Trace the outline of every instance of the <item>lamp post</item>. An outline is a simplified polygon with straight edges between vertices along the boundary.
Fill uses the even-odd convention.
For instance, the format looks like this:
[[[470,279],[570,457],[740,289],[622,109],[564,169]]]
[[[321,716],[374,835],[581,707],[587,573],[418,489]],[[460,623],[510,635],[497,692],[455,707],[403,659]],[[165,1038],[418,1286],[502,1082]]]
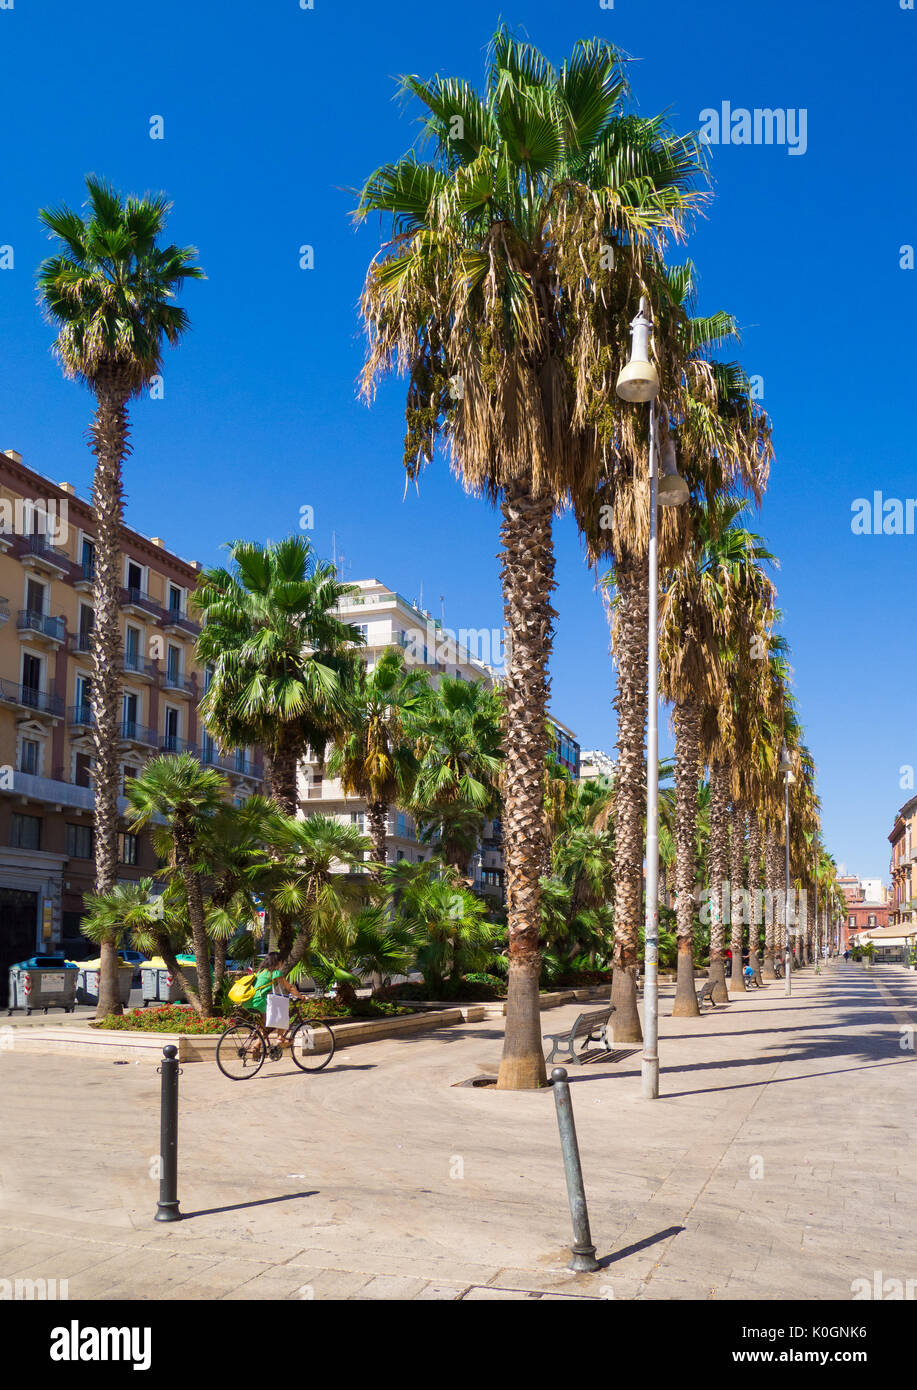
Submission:
[[[785,975],[785,993],[788,997],[791,993],[791,942],[789,894],[790,888],[790,859],[789,836],[790,823],[789,814],[789,786],[793,779],[792,762],[785,742],[782,747],[779,769],[784,774],[785,810],[785,895],[784,909],[785,931],[784,969]]]
[[[689,499],[687,482],[678,474],[674,443],[667,429],[662,449],[661,478],[657,475],[657,417],[655,401],[659,388],[658,373],[649,358],[649,338],[652,326],[645,299],[641,298],[639,313],[631,323],[632,343],[630,360],[620,371],[615,392],[625,401],[649,404],[649,452],[650,526],[648,552],[649,584],[648,642],[647,646],[648,684],[645,928],[644,961],[644,1045],[641,1069],[643,1098],[654,1099],[659,1095],[658,1019],[658,618],[658,506],[680,506]]]

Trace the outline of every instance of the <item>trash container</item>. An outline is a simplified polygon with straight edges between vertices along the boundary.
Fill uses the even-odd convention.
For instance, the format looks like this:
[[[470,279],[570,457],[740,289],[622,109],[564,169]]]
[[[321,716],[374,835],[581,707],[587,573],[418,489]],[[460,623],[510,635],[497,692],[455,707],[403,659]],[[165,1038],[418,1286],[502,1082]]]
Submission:
[[[9,972],[9,997],[7,1013],[11,1014],[14,1008],[24,1008],[29,1016],[33,1010],[40,1008],[46,1013],[49,1007],[60,1007],[69,1013],[74,1010],[78,971],[77,967],[60,955],[38,955],[11,966]]]
[[[187,1003],[187,997],[179,982],[175,979],[161,957],[155,957],[141,967],[142,985],[142,1001],[144,1007],[152,1003]],[[183,966],[189,966],[192,972],[190,978],[193,978],[193,959],[177,957],[178,963]]]
[[[89,1005],[97,1005],[99,998],[99,983],[101,967],[101,958],[79,963],[76,998],[79,1003]],[[132,964],[119,961],[118,979],[121,1005],[129,1006],[134,968]]]

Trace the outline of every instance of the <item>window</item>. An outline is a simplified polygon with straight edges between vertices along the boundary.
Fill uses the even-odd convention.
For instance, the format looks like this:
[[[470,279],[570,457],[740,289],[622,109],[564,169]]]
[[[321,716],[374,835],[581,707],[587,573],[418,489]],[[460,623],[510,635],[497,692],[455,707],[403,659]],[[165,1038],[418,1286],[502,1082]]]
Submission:
[[[171,752],[179,752],[179,710],[167,706],[165,713],[165,732],[164,741],[166,749]]]
[[[123,737],[128,738],[134,738],[137,732],[138,704],[137,694],[128,691],[123,697]]]
[[[41,837],[41,818],[17,813],[12,813],[10,824],[10,838],[9,842],[11,847],[32,850],[39,850]]]
[[[177,646],[169,645],[167,651],[167,678],[170,684],[177,684],[180,677],[181,651]]]
[[[119,861],[126,865],[136,866],[139,862],[139,835],[122,832],[119,836]]]
[[[26,608],[29,613],[43,615],[46,610],[45,598],[46,594],[45,586],[37,580],[28,578],[26,588]]]
[[[139,666],[139,644],[140,634],[139,629],[127,625],[125,633],[125,665],[131,670],[137,670]]]
[[[123,772],[122,790],[124,795],[128,795],[129,783],[138,776],[139,770],[136,766],[125,765]]]
[[[143,574],[142,567],[135,563],[129,561],[127,565],[127,588],[135,590],[142,590],[143,586]]]
[[[32,775],[38,775],[39,769],[40,743],[36,740],[23,739],[20,748],[20,771]]]
[[[95,542],[88,538],[84,537],[82,541],[81,554],[81,560],[83,575],[84,578],[90,579],[94,577],[95,567]]]
[[[169,585],[168,598],[168,604],[170,613],[181,613],[182,609],[182,590],[175,585]]]
[[[75,785],[85,787],[91,787],[92,759],[91,754],[78,752],[75,756],[75,766],[74,777]]]
[[[94,625],[95,616],[93,606],[81,604],[79,612],[79,651],[90,651],[90,640]]]
[[[66,853],[70,858],[91,859],[93,854],[93,830],[91,826],[68,823],[66,827]]]

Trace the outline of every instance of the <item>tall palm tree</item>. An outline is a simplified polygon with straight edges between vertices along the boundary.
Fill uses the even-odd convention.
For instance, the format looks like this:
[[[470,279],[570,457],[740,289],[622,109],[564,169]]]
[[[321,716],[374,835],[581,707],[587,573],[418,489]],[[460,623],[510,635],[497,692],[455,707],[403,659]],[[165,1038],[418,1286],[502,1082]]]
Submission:
[[[678,975],[673,1015],[689,1017],[698,1015],[693,979],[693,938],[695,905],[698,780],[702,771],[701,736],[704,711],[716,711],[722,704],[728,644],[735,644],[735,626],[739,613],[744,618],[755,609],[761,564],[771,558],[759,539],[741,523],[747,504],[744,500],[715,499],[695,508],[693,543],[681,565],[669,574],[660,610],[661,642],[661,689],[673,701],[676,745],[677,846],[678,850],[676,911],[678,943]]]
[[[501,719],[502,709],[499,691],[488,689],[483,682],[444,677],[437,688],[428,687],[413,722],[418,734],[416,748],[419,765],[409,807],[420,827],[422,837],[436,836],[442,857],[460,873],[465,873],[485,819],[497,817],[500,806],[499,785],[503,762]]]
[[[579,44],[559,70],[501,28],[492,41],[484,96],[460,79],[407,77],[402,86],[425,106],[433,159],[424,163],[413,153],[376,171],[363,188],[357,216],[379,212],[391,220],[392,236],[370,268],[361,304],[370,340],[363,386],[368,395],[380,373],[402,368],[409,377],[405,466],[415,477],[443,437],[465,488],[501,505],[503,606],[511,653],[503,689],[505,720],[504,834],[509,926],[509,996],[499,1088],[526,1089],[546,1083],[539,1021],[539,876],[545,860],[542,795],[553,610],[552,514],[574,487],[589,489],[601,461],[592,409],[606,347],[595,331],[595,304],[623,298],[640,251],[682,224],[698,146],[670,135],[661,119],[642,120],[626,112],[623,64],[615,50],[598,40]]]
[[[186,898],[197,973],[197,991],[189,994],[190,1003],[207,1018],[213,1014],[213,995],[202,876],[196,863],[201,833],[223,805],[229,788],[229,782],[214,769],[203,767],[190,753],[164,755],[150,760],[128,786],[129,815],[132,830],[137,830],[159,817],[164,823],[172,865],[181,878]],[[162,846],[163,832],[160,828],[153,838]]]
[[[63,205],[42,209],[38,215],[59,249],[39,266],[37,281],[40,301],[48,320],[58,329],[53,349],[66,377],[80,381],[95,395],[96,407],[90,430],[91,448],[96,457],[92,496],[96,527],[91,701],[93,716],[96,894],[105,894],[115,886],[118,860],[118,798],[120,781],[120,683],[118,675],[123,463],[129,452],[128,405],[161,370],[164,342],[176,347],[190,325],[186,313],[174,301],[185,280],[205,278],[195,261],[196,248],[159,244],[172,206],[163,195],[123,198],[100,178],[86,178],[88,196],[84,216]],[[100,1011],[121,1013],[117,974],[118,960],[113,940],[101,940]]]
[[[389,808],[393,803],[405,804],[410,798],[419,769],[412,723],[421,706],[427,675],[421,668],[406,668],[404,656],[398,648],[388,648],[382,653],[371,672],[360,662],[347,693],[346,722],[328,762],[329,775],[340,780],[344,793],[365,799],[374,864],[370,875],[379,884],[386,861],[386,833]]]
[[[233,542],[228,546],[231,568],[211,568],[201,573],[193,601],[206,620],[197,643],[197,658],[212,671],[200,710],[207,728],[224,747],[253,744],[263,747],[267,759],[271,793],[280,810],[291,816],[297,813],[297,766],[310,747],[320,759],[329,740],[344,727],[346,686],[355,664],[354,647],[363,641],[358,627],[340,621],[335,612],[340,600],[357,592],[353,586],[339,584],[333,565],[319,562],[307,538],[295,535],[276,543]]]

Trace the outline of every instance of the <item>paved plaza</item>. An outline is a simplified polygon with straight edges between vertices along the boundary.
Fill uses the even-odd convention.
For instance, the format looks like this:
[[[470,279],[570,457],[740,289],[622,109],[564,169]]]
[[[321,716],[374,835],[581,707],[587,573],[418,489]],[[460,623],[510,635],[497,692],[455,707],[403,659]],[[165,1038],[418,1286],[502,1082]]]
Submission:
[[[660,1021],[663,1095],[656,1103],[641,1099],[639,1051],[624,1047],[569,1072],[593,1234],[603,1268],[592,1276],[565,1270],[571,1231],[552,1093],[504,1093],[457,1084],[498,1069],[503,1020],[343,1049],[327,1073],[302,1076],[285,1060],[244,1083],[231,1083],[210,1063],[186,1065],[181,1078],[179,1189],[184,1222],[156,1225],[159,1079],[152,1063],[117,1064],[27,1052],[0,1050],[0,1278],[67,1279],[70,1299],[718,1299],[850,1299],[856,1280],[917,1278],[917,1218],[914,1029],[917,1024],[917,975],[895,967],[867,969],[840,961],[797,973],[789,1000],[780,982],[689,1020],[672,1019],[665,990]],[[542,1030],[557,1032],[582,1006],[542,1014]]]

